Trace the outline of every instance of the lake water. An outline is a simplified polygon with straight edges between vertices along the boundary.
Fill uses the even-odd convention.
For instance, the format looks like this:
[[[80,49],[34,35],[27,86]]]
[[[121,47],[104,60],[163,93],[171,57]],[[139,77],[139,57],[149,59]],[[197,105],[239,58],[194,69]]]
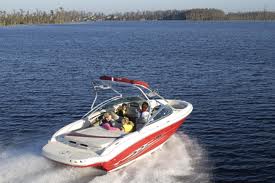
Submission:
[[[157,21],[155,22],[100,22],[84,24],[12,26],[0,28],[0,182],[140,182],[266,182],[275,182],[275,61],[275,22],[194,22],[172,21]],[[102,75],[122,76],[147,81],[166,98],[187,100],[193,104],[194,110],[189,118],[181,127],[179,132],[158,152],[119,171],[105,175],[102,171],[91,169],[77,169],[56,164],[43,158],[40,153],[42,147],[56,130],[80,117],[89,110],[93,96],[91,92],[91,81]]]

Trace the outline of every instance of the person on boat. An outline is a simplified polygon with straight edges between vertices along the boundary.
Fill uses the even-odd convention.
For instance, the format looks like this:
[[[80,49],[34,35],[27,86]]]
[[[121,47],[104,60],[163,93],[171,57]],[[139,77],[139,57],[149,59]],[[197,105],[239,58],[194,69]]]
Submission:
[[[148,110],[149,106],[150,105],[146,102],[143,102],[141,108],[138,112],[138,117],[135,124],[135,130],[138,130],[142,128],[148,121],[151,115],[150,114]]]
[[[123,103],[121,107],[120,106],[117,112],[117,115],[121,117],[129,117],[127,116],[128,108],[128,107],[126,103]]]
[[[109,130],[120,130],[120,129],[116,127],[116,124],[114,119],[113,119],[111,114],[109,113],[104,113],[102,122],[101,126],[106,129]]]
[[[147,102],[143,102],[139,113],[139,118],[143,119],[147,121],[149,119],[150,115],[149,111],[148,110],[149,104]]]
[[[122,120],[122,130],[126,133],[132,132],[134,128],[134,123],[133,122],[128,119],[130,118],[124,117]]]

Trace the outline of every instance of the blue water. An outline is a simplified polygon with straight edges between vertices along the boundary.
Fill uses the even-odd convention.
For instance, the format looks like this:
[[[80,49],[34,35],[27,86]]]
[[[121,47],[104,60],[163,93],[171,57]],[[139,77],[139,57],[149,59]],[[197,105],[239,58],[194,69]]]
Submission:
[[[111,181],[120,182],[130,181],[135,182],[198,182],[275,182],[274,170],[275,166],[275,51],[275,22],[202,22],[161,21],[157,22],[100,22],[84,24],[16,26],[0,27],[0,155],[1,165],[0,182],[107,182]],[[195,110],[180,129],[180,133],[160,152],[148,161],[138,162],[123,170],[106,175],[82,169],[78,170],[57,165],[41,157],[40,150],[54,132],[63,126],[79,118],[88,111],[92,101],[91,80],[106,75],[121,76],[147,81],[166,98],[187,100],[193,104]],[[146,171],[141,171],[146,166],[151,169],[150,174]],[[136,169],[140,173],[133,173]]]

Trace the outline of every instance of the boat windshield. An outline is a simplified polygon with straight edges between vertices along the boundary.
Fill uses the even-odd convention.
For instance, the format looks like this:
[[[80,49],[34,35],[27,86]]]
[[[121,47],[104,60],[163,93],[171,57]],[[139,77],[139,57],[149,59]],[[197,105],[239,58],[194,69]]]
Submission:
[[[115,99],[105,103],[103,102],[95,107],[93,109],[83,116],[83,118],[84,118],[95,112],[99,111],[100,112],[106,112],[115,111],[115,106],[121,105],[123,103],[140,103],[144,101],[145,101],[145,99],[141,97],[135,96],[131,97],[129,97],[115,98]]]
[[[130,97],[120,98],[116,100],[112,101],[101,107],[101,109],[108,109],[119,104],[132,102],[136,102],[138,103],[144,101],[144,99],[140,97],[138,97],[132,96],[134,97]]]

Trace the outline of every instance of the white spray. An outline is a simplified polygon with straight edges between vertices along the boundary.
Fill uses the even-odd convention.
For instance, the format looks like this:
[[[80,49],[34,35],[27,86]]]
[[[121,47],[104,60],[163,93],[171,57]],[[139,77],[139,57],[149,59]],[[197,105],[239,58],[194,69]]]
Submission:
[[[107,174],[100,170],[92,168],[75,168],[57,164],[50,161],[41,156],[37,149],[35,150],[26,149],[21,152],[17,149],[16,153],[9,151],[5,151],[0,154],[0,159],[2,162],[0,165],[0,182],[7,183],[19,182],[34,183],[54,182],[57,183],[68,183],[72,182],[79,183],[95,183],[110,182],[114,183],[127,182],[133,183],[142,182],[163,182],[167,183],[182,182],[209,182],[209,173],[197,171],[203,168],[201,163],[197,163],[206,158],[202,150],[199,145],[185,135],[178,133],[170,138],[170,139],[161,149],[146,157],[122,169]]]

